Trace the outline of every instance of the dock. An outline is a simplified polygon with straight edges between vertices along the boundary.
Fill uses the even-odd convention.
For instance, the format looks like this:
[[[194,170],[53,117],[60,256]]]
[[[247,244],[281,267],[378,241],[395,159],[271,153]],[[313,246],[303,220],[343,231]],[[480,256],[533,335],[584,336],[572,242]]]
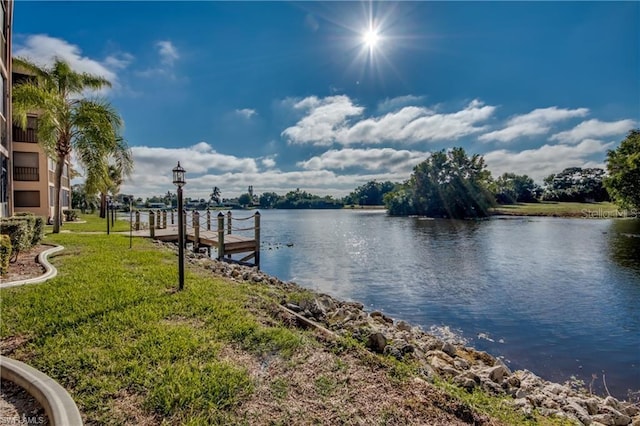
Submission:
[[[259,267],[260,261],[260,213],[258,212],[248,217],[242,218],[233,217],[230,210],[226,215],[221,212],[216,216],[216,226],[212,231],[212,218],[211,211],[207,210],[204,215],[197,211],[183,211],[185,228],[185,245],[191,244],[194,253],[204,249],[211,255],[212,248],[217,249],[217,259],[227,261]],[[136,212],[135,222],[131,225],[134,230],[132,235],[152,238],[157,240],[169,242],[178,242],[179,237],[178,228],[176,221],[177,211],[173,210],[169,212],[157,210],[159,211],[149,211],[149,218],[147,230],[140,220],[140,213]],[[244,221],[253,219],[253,226],[242,228],[232,226],[239,221]],[[253,237],[232,233],[253,231]],[[233,259],[232,254],[248,253],[243,257],[238,259]]]

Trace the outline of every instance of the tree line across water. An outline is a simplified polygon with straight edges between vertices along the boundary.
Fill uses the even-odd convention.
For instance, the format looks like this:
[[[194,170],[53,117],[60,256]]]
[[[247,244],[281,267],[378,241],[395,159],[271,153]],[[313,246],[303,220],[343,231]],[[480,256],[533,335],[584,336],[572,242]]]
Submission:
[[[501,204],[529,203],[543,201],[574,202],[591,202],[614,201],[624,207],[634,209],[640,208],[640,130],[632,130],[616,150],[609,151],[607,155],[607,169],[571,167],[550,175],[544,179],[543,185],[539,185],[529,176],[509,173],[493,178],[482,157],[478,154],[468,155],[462,147],[434,152],[424,161],[415,167],[410,178],[403,183],[369,181],[341,199],[316,195],[297,189],[282,195],[272,192],[266,192],[259,196],[253,193],[253,187],[236,199],[222,199],[218,186],[214,188],[209,200],[201,199],[187,202],[195,208],[203,208],[215,206],[234,207],[257,207],[265,209],[314,209],[341,208],[345,206],[385,206],[391,215],[423,215],[433,217],[462,218],[483,217],[489,215],[491,208]],[[170,193],[162,197],[147,198],[146,204],[162,202],[171,207],[175,206],[175,196]]]

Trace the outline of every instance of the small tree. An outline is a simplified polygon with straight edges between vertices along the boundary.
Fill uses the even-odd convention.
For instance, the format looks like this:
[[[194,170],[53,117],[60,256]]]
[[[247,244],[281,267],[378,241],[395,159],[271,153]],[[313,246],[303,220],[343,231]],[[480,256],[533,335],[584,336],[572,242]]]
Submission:
[[[384,197],[390,214],[403,215],[408,213],[436,217],[459,218],[486,217],[489,213],[489,208],[495,204],[493,194],[489,191],[490,175],[482,157],[476,154],[469,158],[463,148],[458,147],[448,151],[443,150],[431,154],[429,158],[416,166],[410,180],[402,187]]]
[[[640,129],[635,129],[630,131],[626,138],[623,140],[617,149],[608,151],[607,156],[607,168],[609,175],[605,180],[605,185],[615,201],[624,207],[635,208],[640,208]]]

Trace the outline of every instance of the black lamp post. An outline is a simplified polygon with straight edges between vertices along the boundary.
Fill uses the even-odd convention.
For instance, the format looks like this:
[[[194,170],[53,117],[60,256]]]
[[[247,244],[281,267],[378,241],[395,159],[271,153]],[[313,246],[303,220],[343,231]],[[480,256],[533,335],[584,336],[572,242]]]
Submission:
[[[178,254],[179,276],[179,290],[184,289],[184,242],[185,238],[184,231],[183,198],[183,191],[182,187],[186,184],[185,179],[185,169],[181,167],[179,161],[177,165],[173,170],[173,183],[177,186],[178,212]]]

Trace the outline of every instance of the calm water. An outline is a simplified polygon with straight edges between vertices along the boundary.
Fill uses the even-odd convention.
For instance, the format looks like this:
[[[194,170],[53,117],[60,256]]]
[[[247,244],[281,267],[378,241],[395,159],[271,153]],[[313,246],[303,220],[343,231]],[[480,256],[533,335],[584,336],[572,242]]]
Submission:
[[[561,382],[574,375],[589,383],[596,374],[595,386],[603,392],[603,374],[609,390],[614,396],[627,397],[627,389],[640,390],[640,220],[592,220],[549,218],[494,219],[480,222],[433,220],[388,217],[384,212],[340,210],[266,210],[262,212],[262,269],[267,273],[340,298],[361,301],[370,309],[378,309],[397,319],[404,319],[424,328],[450,329],[468,344],[501,357],[514,369],[526,368],[550,380]]]

